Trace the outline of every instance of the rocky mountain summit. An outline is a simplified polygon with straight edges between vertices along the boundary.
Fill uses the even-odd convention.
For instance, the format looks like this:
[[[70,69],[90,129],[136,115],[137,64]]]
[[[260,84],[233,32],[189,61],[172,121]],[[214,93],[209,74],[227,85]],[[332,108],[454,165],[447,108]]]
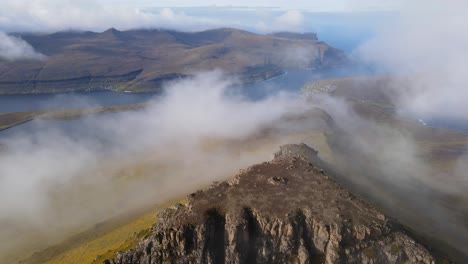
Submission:
[[[252,166],[227,181],[214,184],[208,188],[189,195],[188,201],[185,205],[179,204],[160,213],[157,222],[135,248],[125,252],[119,252],[113,259],[105,260],[106,264],[153,263],[428,263],[436,263],[436,257],[428,248],[418,242],[400,226],[365,202],[354,196],[334,181],[333,176],[324,170],[316,151],[304,144],[283,146],[272,161]]]

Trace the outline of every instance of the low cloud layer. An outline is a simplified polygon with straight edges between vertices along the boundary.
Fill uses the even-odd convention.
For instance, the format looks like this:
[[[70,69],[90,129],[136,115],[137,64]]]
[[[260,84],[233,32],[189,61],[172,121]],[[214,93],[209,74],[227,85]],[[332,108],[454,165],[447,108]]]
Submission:
[[[265,128],[274,126],[277,121],[287,114],[301,113],[310,108],[296,95],[280,93],[255,102],[245,99],[232,85],[236,81],[225,77],[221,72],[200,73],[193,78],[175,82],[168,85],[166,94],[155,100],[146,110],[105,115],[73,121],[79,123],[72,127],[60,126],[61,122],[38,121],[28,124],[30,130],[24,133],[16,132],[0,141],[5,148],[0,153],[0,224],[11,227],[0,231],[0,241],[10,241],[0,246],[0,256],[28,240],[31,231],[42,233],[46,241],[57,241],[73,232],[86,228],[125,211],[181,197],[202,186],[235,174],[237,170],[271,158],[273,152],[281,142],[281,131],[291,131],[292,127],[283,127],[278,124],[275,134],[278,138],[272,143],[256,148],[254,143],[247,144],[248,140],[259,136]]]
[[[35,51],[34,48],[25,41],[20,38],[13,36],[11,36],[5,33],[0,31],[0,59],[11,61],[18,60],[29,60],[27,59],[36,60],[41,60],[45,59],[45,56]]]
[[[456,164],[443,163],[443,156],[428,156],[424,154],[428,143],[418,139],[419,133],[414,134],[402,127],[402,121],[395,121],[394,117],[389,117],[379,121],[357,113],[352,103],[332,97],[324,96],[318,96],[315,100],[318,106],[322,108],[333,118],[334,132],[328,136],[328,141],[333,151],[333,170],[339,172],[339,182],[345,187],[374,205],[386,214],[404,225],[416,235],[420,235],[432,243],[430,245],[458,260],[466,259],[468,255],[468,250],[465,245],[468,241],[468,228],[464,217],[468,212],[465,200],[468,181],[466,177],[466,165],[467,155],[461,154],[457,157],[450,157]],[[370,105],[365,111],[372,112]],[[423,133],[427,133],[431,129],[427,128]],[[418,130],[413,127],[412,132]]]
[[[465,14],[468,7],[467,1],[457,0],[447,3],[435,0],[428,1],[413,1],[406,3],[398,18],[384,27],[379,28],[374,36],[355,51],[357,57],[379,69],[383,69],[392,76],[384,93],[390,96],[392,103],[381,107],[382,120],[390,115],[390,109],[397,111],[397,118],[406,121],[383,120],[375,122],[358,117],[347,104],[323,100],[323,106],[332,116],[343,135],[335,139],[336,166],[348,181],[363,194],[393,217],[432,240],[444,241],[440,244],[433,242],[435,247],[447,252],[455,248],[452,258],[466,259],[468,252],[465,246],[468,239],[468,228],[465,222],[467,212],[465,199],[468,186],[466,174],[466,139],[463,135],[458,142],[456,133],[448,133],[438,137],[436,130],[430,128],[422,129],[412,122],[411,129],[405,129],[402,124],[410,119],[416,122],[419,118],[434,126],[455,125],[468,129],[468,76],[466,72],[466,63],[468,59],[468,22]],[[361,111],[372,116],[371,106]],[[450,154],[440,154],[439,143],[443,151],[455,151]],[[362,94],[374,92],[363,90]]]
[[[68,1],[46,0],[27,1],[23,0],[9,1],[3,3],[0,12],[0,30],[8,32],[52,32],[68,30],[79,30],[102,31],[112,27],[122,30],[141,28],[167,28],[186,31],[196,31],[222,27],[234,27],[267,33],[277,31],[305,31],[305,17],[302,11],[296,10],[264,8],[250,9],[219,8],[215,7],[198,9],[161,7],[153,7],[151,3],[124,1]]]
[[[397,103],[401,110],[423,118],[434,119],[446,119],[450,118],[468,120],[468,76],[466,72],[466,63],[468,59],[468,22],[466,18],[467,2],[462,0],[455,0],[448,3],[435,0],[428,1],[412,1],[407,3],[401,14],[400,19],[380,30],[376,36],[362,46],[357,53],[363,60],[400,75],[408,84],[403,91],[402,87],[395,87],[402,93]]]
[[[53,0],[25,1],[21,0],[19,1],[7,1],[3,3],[0,12],[0,29],[10,32],[51,32],[67,30],[81,30],[102,31],[112,27],[124,30],[138,28],[166,28],[192,30],[200,30],[214,27],[224,24],[220,21],[215,19],[203,17],[195,17],[187,15],[183,12],[177,12],[169,8],[163,8],[154,12],[149,12],[144,10],[129,3],[106,1],[61,1]],[[230,22],[223,22],[228,25]]]

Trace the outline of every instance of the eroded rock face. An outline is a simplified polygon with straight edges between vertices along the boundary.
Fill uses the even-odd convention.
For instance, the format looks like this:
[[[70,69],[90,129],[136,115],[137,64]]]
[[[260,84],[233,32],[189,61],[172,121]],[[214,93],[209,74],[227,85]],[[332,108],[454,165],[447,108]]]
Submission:
[[[136,248],[128,252],[121,252],[114,259],[105,261],[112,264],[151,263],[429,263],[435,263],[435,259],[429,251],[371,206],[356,198],[338,185],[313,163],[317,152],[305,145],[288,145],[282,147],[273,161],[256,165],[242,172],[229,181],[216,184],[208,189],[190,195],[187,205],[178,205],[162,212],[150,235],[143,239]]]

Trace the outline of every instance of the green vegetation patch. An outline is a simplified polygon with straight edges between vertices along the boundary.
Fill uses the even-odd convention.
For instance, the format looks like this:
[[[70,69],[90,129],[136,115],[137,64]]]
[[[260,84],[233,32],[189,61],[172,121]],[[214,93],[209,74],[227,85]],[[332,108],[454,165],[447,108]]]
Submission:
[[[112,258],[118,251],[127,251],[137,246],[139,241],[149,235],[151,231],[151,227],[155,224],[157,214],[163,209],[175,203],[171,202],[167,204],[147,209],[142,212],[121,216],[96,225],[92,228],[86,231],[69,238],[61,243],[45,250],[34,254],[29,258],[22,262],[26,264],[41,263],[55,264],[68,263],[101,263],[106,259]]]

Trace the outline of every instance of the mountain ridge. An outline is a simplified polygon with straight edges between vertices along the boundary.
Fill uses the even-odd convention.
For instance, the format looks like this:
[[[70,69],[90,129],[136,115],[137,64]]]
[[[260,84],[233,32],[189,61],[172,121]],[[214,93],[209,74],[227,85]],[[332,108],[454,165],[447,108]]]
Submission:
[[[179,76],[192,75],[197,72],[219,69],[229,74],[239,75],[242,81],[250,82],[261,81],[282,74],[284,68],[325,68],[341,66],[349,62],[343,52],[317,40],[299,38],[294,34],[283,36],[261,35],[242,30],[230,28],[222,28],[198,32],[181,32],[172,30],[152,29],[139,29],[124,31],[109,29],[101,33],[89,32],[60,32],[44,35],[24,34],[18,35],[38,51],[48,57],[44,61],[25,60],[12,62],[0,60],[0,94],[42,93],[105,90],[140,92],[160,90],[163,84],[149,81],[166,76]],[[129,79],[125,76],[141,71]],[[257,69],[252,73],[247,70]],[[258,69],[263,73],[258,75]]]

